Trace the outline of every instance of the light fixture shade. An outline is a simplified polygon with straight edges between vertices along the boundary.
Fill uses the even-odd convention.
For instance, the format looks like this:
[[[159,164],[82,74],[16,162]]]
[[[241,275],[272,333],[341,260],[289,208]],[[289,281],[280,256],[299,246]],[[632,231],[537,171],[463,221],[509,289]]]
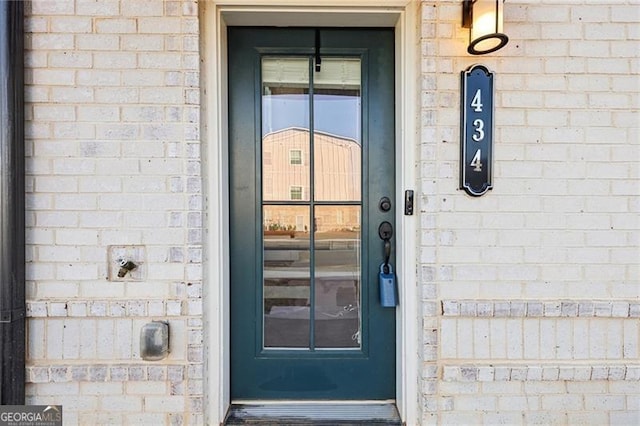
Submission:
[[[468,53],[476,55],[491,53],[505,46],[508,41],[508,37],[503,32],[503,0],[472,0],[470,6],[464,7],[471,14],[470,25],[470,36],[469,40]]]

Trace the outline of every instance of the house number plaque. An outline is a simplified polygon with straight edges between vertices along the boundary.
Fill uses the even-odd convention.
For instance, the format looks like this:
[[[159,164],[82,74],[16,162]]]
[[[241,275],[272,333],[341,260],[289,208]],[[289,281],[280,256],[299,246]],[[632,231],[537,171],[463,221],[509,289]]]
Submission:
[[[461,148],[460,185],[467,193],[473,196],[481,196],[492,188],[493,134],[493,75],[484,65],[475,65],[461,73],[462,82],[461,95]]]

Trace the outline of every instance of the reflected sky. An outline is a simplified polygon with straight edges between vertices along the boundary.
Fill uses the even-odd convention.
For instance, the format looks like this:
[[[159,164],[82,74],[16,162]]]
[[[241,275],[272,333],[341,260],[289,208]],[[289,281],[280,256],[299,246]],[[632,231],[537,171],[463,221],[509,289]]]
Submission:
[[[360,117],[360,96],[344,96],[316,94],[314,98],[314,120],[315,130],[321,132],[352,139],[360,142],[360,121],[345,120],[344,117]],[[295,127],[307,129],[309,120],[308,113],[308,95],[300,95],[289,94],[285,95],[263,95],[263,115],[262,136],[270,133],[289,128]],[[276,111],[275,116],[270,113]]]

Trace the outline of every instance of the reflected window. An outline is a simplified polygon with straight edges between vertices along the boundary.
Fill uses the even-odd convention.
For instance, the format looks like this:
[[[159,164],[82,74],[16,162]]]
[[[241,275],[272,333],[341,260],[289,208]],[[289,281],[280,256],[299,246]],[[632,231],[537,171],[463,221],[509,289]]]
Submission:
[[[293,200],[302,200],[302,187],[298,186],[292,186],[290,189],[290,199]]]
[[[302,151],[300,150],[290,150],[289,152],[290,164],[293,165],[302,165]]]

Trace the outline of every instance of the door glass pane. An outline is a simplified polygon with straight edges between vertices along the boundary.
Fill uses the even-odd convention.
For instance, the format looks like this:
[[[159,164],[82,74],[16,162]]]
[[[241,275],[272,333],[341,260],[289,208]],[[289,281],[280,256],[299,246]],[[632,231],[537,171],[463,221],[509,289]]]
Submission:
[[[361,339],[361,280],[360,223],[361,201],[361,147],[360,60],[351,58],[323,58],[322,71],[309,73],[311,58],[264,57],[262,62],[262,181],[264,261],[263,268],[264,348],[304,348],[308,349],[359,348]],[[314,107],[311,115],[310,101]],[[312,138],[309,129],[314,129]]]
[[[333,205],[329,206],[317,206],[315,210],[316,225],[314,242],[315,254],[315,269],[314,273],[315,283],[315,347],[320,348],[351,348],[360,346],[360,275],[361,271],[360,234],[360,207],[349,205]]]
[[[315,201],[361,201],[361,79],[360,60],[352,58],[323,58],[321,71],[314,73],[314,94],[313,98],[314,118],[314,169]]]
[[[310,137],[309,132],[310,123],[309,100],[309,58],[281,58],[267,57],[262,59],[262,131],[263,201],[309,200],[310,175],[309,170]]]
[[[263,271],[264,281],[263,292],[264,314],[264,347],[277,348],[306,348],[310,345],[309,334],[310,273],[310,250],[309,223],[310,211],[308,206],[263,206],[263,259],[264,267]]]

